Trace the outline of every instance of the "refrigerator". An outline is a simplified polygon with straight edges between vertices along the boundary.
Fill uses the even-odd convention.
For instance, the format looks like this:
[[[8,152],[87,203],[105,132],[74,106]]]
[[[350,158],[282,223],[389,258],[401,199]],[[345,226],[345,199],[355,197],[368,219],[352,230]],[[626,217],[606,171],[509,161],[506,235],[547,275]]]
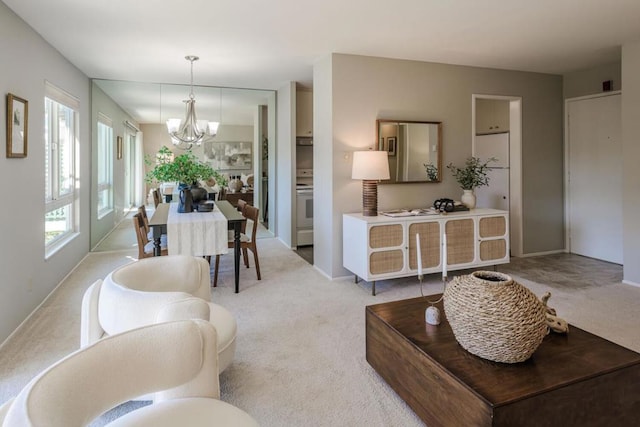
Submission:
[[[510,174],[509,167],[510,163],[509,154],[509,132],[476,135],[474,155],[484,161],[489,158],[496,157],[496,161],[490,162],[488,166],[490,167],[488,174],[489,181],[488,186],[479,187],[475,190],[477,201],[476,206],[479,208],[491,208],[509,211],[509,196]]]

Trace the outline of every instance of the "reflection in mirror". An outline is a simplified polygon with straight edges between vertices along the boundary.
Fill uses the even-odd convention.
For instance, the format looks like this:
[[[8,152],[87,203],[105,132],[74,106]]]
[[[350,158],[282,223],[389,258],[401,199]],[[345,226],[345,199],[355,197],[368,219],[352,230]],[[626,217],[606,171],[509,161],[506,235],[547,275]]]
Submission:
[[[123,136],[123,161],[114,163],[114,168],[119,168],[126,177],[117,184],[125,188],[116,188],[120,195],[115,204],[127,207],[140,205],[153,184],[144,183],[144,176],[153,165],[143,162],[146,157],[153,159],[162,147],[166,146],[176,155],[184,153],[183,147],[174,145],[166,124],[167,120],[175,118],[184,120],[186,114],[184,101],[192,89],[195,97],[197,118],[220,123],[215,136],[206,136],[200,145],[192,145],[190,152],[222,174],[241,179],[247,188],[241,189],[252,195],[254,205],[268,215],[263,217],[265,227],[274,222],[273,210],[268,211],[266,207],[275,203],[266,201],[275,196],[275,183],[270,179],[275,168],[275,157],[268,154],[275,152],[275,130],[276,116],[275,91],[251,89],[188,85],[107,80],[93,80],[92,110],[103,114],[113,121],[114,136]],[[92,235],[99,236],[102,231],[97,228],[98,221],[92,221]],[[96,162],[93,170],[98,170]],[[97,162],[97,155],[93,161]]]
[[[377,124],[377,132],[378,150],[387,151],[391,178],[381,183],[435,182],[441,182],[442,174],[441,154],[442,150],[442,122],[429,122],[386,120],[378,119]]]

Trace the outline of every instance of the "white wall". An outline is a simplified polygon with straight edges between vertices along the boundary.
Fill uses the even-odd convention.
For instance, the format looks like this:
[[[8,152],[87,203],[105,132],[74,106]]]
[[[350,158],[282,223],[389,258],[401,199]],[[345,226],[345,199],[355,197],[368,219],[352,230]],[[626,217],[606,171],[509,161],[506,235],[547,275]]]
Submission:
[[[640,207],[640,169],[637,164],[640,156],[640,41],[623,45],[622,50],[622,129],[623,153],[623,246],[624,282],[640,286],[640,225],[639,217]]]
[[[296,87],[295,82],[290,82],[277,91],[277,138],[274,175],[270,168],[270,181],[275,178],[276,204],[277,215],[275,216],[276,226],[276,235],[286,246],[291,247],[295,246],[294,237],[294,223],[293,218],[294,212],[295,150],[295,133]]]
[[[314,153],[314,182],[331,175],[330,188],[316,194],[314,214],[323,220],[314,223],[314,233],[333,241],[315,247],[314,256],[323,261],[321,266],[317,260],[315,265],[332,277],[349,274],[342,266],[342,213],[361,211],[361,183],[351,179],[351,163],[349,155],[353,150],[363,150],[375,145],[375,119],[393,119],[443,122],[443,164],[462,164],[471,153],[471,128],[472,94],[523,96],[523,243],[525,253],[538,253],[563,249],[563,195],[562,80],[560,76],[348,55],[333,54],[331,60],[321,60],[314,66],[314,111],[322,110],[314,119],[315,142],[319,145]],[[379,210],[407,207],[428,206],[437,198],[447,196],[458,200],[462,192],[449,172],[445,169],[442,183],[380,185],[379,190]],[[323,84],[322,91],[315,84]]]
[[[342,236],[335,232],[333,207],[334,203],[333,191],[334,169],[333,171],[334,147],[333,124],[332,116],[333,112],[332,62],[333,58],[330,54],[315,63],[313,82],[314,91],[313,102],[314,126],[313,132],[314,136],[313,155],[314,175],[313,179],[314,193],[314,214],[313,218],[314,234],[314,265],[321,271],[330,276],[333,269],[333,253],[336,247],[335,242],[342,243]],[[351,151],[341,153],[348,158],[339,160],[351,164]],[[358,185],[356,182],[349,185]]]
[[[6,136],[4,131],[6,124],[6,94],[11,93],[29,101],[28,134],[28,150],[26,158],[6,158],[5,152],[0,157],[0,180],[4,188],[3,207],[0,211],[0,272],[0,342],[4,341],[12,332],[43,300],[88,252],[90,243],[90,226],[89,211],[91,179],[90,92],[90,83],[87,77],[63,57],[0,1],[0,55],[3,59],[0,77],[0,91],[3,95],[0,110],[0,147],[6,147]],[[45,79],[80,99],[80,140],[79,165],[80,235],[46,261],[44,257],[44,218],[45,214],[44,187],[44,107]]]
[[[579,70],[563,75],[563,92],[564,98],[570,98],[594,94],[602,92],[602,81],[612,80],[613,83],[612,90],[622,90],[621,65],[620,61],[613,63],[605,64],[584,70]]]

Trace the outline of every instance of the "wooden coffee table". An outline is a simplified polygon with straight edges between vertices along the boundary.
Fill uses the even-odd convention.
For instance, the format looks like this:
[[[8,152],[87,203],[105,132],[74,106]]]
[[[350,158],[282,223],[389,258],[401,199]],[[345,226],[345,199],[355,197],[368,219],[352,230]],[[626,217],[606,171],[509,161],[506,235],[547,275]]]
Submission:
[[[640,421],[640,354],[572,326],[568,335],[549,334],[529,361],[516,364],[495,363],[475,356],[465,350],[458,344],[446,319],[442,303],[438,304],[444,321],[438,326],[427,325],[424,320],[424,313],[429,304],[424,297],[366,306],[366,357],[368,362],[429,427],[448,426],[638,426]],[[427,298],[437,301],[439,295]]]

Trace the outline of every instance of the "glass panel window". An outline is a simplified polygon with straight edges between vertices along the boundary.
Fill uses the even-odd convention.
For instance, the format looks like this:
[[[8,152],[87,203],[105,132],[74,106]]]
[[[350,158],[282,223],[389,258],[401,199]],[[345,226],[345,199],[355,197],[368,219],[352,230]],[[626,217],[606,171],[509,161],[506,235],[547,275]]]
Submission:
[[[76,193],[76,149],[78,134],[78,114],[79,106],[74,98],[53,86],[47,84],[46,88],[45,107],[45,198],[46,205],[45,220],[45,244],[47,255],[56,248],[64,244],[78,229],[76,213],[77,208]],[[66,103],[60,100],[69,100]]]
[[[97,173],[98,189],[97,208],[98,218],[100,218],[113,210],[113,129],[109,124],[105,123],[106,120],[99,118],[97,126],[97,163],[98,167]]]
[[[54,241],[73,227],[71,221],[72,217],[70,211],[71,205],[65,205],[64,207],[48,212],[45,217],[45,243],[48,244]]]

